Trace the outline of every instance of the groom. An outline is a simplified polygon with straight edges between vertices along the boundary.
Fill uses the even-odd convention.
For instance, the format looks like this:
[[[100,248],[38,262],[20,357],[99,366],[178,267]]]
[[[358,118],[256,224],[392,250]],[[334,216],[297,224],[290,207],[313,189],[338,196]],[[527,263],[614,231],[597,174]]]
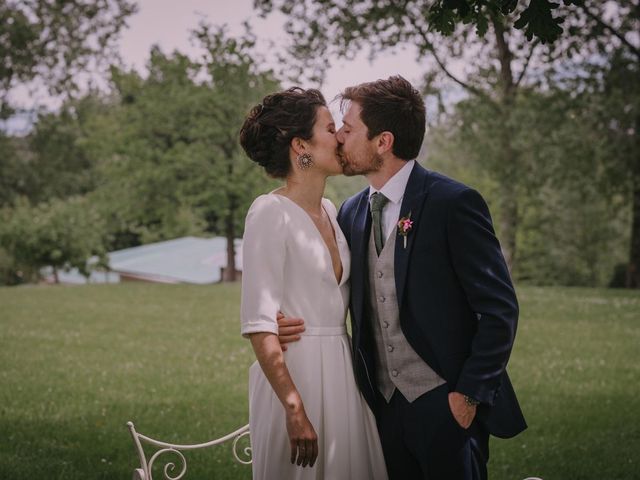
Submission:
[[[371,186],[345,201],[337,217],[350,246],[352,255],[350,312],[352,321],[353,359],[356,380],[376,419],[390,479],[428,479],[432,480],[487,479],[489,434],[503,438],[513,437],[527,427],[506,370],[515,335],[519,306],[486,203],[478,192],[441,174],[425,170],[415,161],[425,134],[425,105],[420,95],[404,78],[397,76],[347,88],[342,95],[342,106],[348,106],[337,137],[345,175],[365,175]],[[280,319],[281,343],[294,340],[303,328],[295,319]]]

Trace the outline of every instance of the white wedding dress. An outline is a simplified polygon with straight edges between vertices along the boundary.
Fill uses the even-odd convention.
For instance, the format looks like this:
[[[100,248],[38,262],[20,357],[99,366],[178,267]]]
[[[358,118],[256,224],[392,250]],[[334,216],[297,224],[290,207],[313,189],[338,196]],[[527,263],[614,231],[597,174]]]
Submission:
[[[302,398],[305,410],[318,436],[319,455],[315,466],[303,468],[290,463],[290,445],[286,429],[284,409],[256,361],[249,370],[250,426],[254,479],[267,480],[309,479],[344,480],[387,479],[387,474],[374,417],[358,390],[353,373],[350,341],[346,331],[345,321],[349,298],[350,251],[337,222],[335,206],[325,198],[322,203],[332,222],[343,268],[342,280],[337,283],[329,251],[320,233],[307,213],[293,201],[281,195],[271,193],[257,198],[248,212],[243,241],[243,266],[241,315],[243,336],[255,332],[271,332],[277,335],[276,313],[280,310],[287,316],[304,319],[306,329],[300,341],[289,344],[284,356],[290,374]]]

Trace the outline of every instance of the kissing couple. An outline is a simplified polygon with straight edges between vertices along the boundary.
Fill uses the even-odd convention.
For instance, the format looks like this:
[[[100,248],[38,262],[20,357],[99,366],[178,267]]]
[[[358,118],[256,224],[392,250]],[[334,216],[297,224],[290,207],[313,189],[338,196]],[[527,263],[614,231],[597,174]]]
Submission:
[[[282,187],[256,198],[247,213],[242,251],[241,333],[251,341],[257,360],[249,369],[250,425],[254,479],[269,480],[308,479],[357,480],[386,479],[472,480],[487,478],[489,435],[509,439],[527,427],[506,370],[516,331],[519,303],[484,198],[474,189],[438,173],[426,170],[416,161],[425,133],[426,117],[423,97],[400,75],[347,88],[340,94],[343,126],[338,130],[321,92],[296,87],[266,96],[248,115],[240,131],[240,142],[248,156],[271,176],[285,181]],[[323,195],[328,176],[364,174],[370,186],[345,201],[339,210]],[[347,311],[351,320],[351,339],[346,328]]]

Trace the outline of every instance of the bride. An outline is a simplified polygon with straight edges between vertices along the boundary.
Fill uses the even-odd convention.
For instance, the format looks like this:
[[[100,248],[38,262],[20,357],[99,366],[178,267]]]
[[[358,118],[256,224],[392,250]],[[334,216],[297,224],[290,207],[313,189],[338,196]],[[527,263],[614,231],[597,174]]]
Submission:
[[[357,388],[353,373],[351,348],[345,325],[349,294],[350,251],[337,222],[335,206],[323,196],[327,176],[343,173],[338,157],[335,125],[321,92],[311,89],[291,88],[268,96],[250,111],[240,132],[240,143],[249,157],[265,169],[267,174],[285,181],[281,188],[256,198],[247,213],[243,243],[243,269],[241,311],[242,334],[250,339],[258,361],[249,370],[250,424],[254,479],[322,479],[353,480],[386,479],[387,475],[374,417]],[[277,314],[279,310],[288,317],[304,318],[306,328],[300,340],[283,351],[278,340]]]

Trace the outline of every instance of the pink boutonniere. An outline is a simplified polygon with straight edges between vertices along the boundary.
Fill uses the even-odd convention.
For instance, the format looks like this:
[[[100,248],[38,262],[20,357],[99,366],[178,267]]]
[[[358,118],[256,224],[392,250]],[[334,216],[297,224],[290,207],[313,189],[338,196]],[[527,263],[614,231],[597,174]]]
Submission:
[[[407,237],[409,233],[412,229],[414,223],[411,219],[411,211],[407,216],[400,219],[397,224],[398,231],[398,235],[402,236],[404,240],[404,247],[406,250],[407,244]]]

